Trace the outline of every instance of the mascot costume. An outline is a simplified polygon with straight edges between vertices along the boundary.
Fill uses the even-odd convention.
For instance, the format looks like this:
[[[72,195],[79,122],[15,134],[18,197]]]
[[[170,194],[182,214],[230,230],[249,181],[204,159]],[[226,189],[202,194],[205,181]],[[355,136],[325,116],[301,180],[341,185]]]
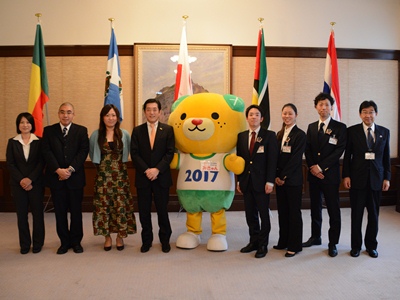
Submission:
[[[244,169],[244,160],[232,153],[236,146],[238,133],[246,129],[246,122],[244,114],[245,105],[243,100],[233,95],[222,95],[211,93],[201,93],[188,96],[184,96],[175,101],[172,107],[168,123],[173,126],[177,150],[171,163],[171,169],[178,169],[177,192],[180,203],[187,213],[187,231],[177,238],[176,247],[184,249],[192,249],[197,247],[200,243],[202,211],[210,212],[212,234],[207,243],[207,249],[211,251],[224,251],[228,249],[226,238],[226,221],[225,210],[231,206],[235,192],[234,174],[241,174]]]

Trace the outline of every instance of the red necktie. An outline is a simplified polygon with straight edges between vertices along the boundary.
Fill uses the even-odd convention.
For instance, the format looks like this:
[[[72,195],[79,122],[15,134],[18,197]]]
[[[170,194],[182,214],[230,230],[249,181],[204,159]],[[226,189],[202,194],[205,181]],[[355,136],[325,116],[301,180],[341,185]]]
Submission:
[[[253,131],[251,134],[251,138],[249,150],[251,156],[254,148],[255,143],[255,139],[256,133]]]

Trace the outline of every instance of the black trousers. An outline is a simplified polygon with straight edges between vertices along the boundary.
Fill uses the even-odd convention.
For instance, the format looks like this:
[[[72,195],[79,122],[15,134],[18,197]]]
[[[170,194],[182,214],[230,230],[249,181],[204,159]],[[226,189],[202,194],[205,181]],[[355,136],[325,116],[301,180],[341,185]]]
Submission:
[[[143,245],[151,245],[153,241],[153,230],[151,216],[151,210],[153,199],[156,208],[158,220],[159,230],[158,236],[161,244],[167,244],[169,243],[172,232],[168,214],[169,188],[163,188],[156,182],[152,182],[150,188],[137,188],[139,217],[142,228],[141,236]]]
[[[361,250],[362,246],[362,221],[365,208],[367,209],[368,216],[364,242],[367,249],[372,250],[376,250],[378,244],[377,240],[379,211],[382,191],[372,191],[369,182],[365,189],[358,190],[356,189],[350,189],[351,218],[351,248],[357,250]]]
[[[20,248],[25,250],[30,249],[32,243],[34,248],[40,248],[44,245],[45,231],[43,207],[44,187],[34,185],[31,191],[26,191],[19,186],[11,186],[11,190],[16,207],[18,226]],[[31,211],[33,224],[32,233],[32,237],[31,237],[28,219],[29,208]]]
[[[271,228],[269,209],[270,196],[264,192],[260,193],[255,191],[251,188],[249,183],[249,189],[243,193],[244,198],[245,210],[246,221],[249,228],[250,243],[255,243],[261,246],[267,247],[269,240],[269,235]]]
[[[63,247],[71,247],[80,244],[83,237],[82,207],[83,193],[83,188],[79,189],[70,189],[65,185],[59,189],[51,189],[51,194],[55,212],[57,233]],[[68,210],[70,213],[70,224],[68,224]]]
[[[322,195],[324,196],[325,202],[327,209],[329,217],[329,221],[330,227],[328,232],[329,240],[329,245],[334,245],[338,244],[340,235],[341,227],[340,198],[339,200],[339,184],[327,184],[309,183],[310,190],[311,210],[311,220],[312,218],[311,227],[311,236],[315,238],[321,238],[322,216]]]
[[[301,209],[302,197],[302,186],[276,186],[276,192],[279,221],[279,236],[278,247],[287,248],[288,251],[298,252],[302,251],[302,246],[303,226]]]

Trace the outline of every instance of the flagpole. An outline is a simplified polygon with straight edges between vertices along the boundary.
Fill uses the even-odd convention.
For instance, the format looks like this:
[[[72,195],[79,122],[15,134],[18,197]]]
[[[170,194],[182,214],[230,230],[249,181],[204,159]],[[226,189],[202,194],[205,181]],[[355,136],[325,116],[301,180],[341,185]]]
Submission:
[[[112,18],[112,17],[107,19],[110,21],[111,29],[115,28],[113,26],[113,22],[115,19],[116,18]]]
[[[48,126],[49,124],[49,120],[48,107],[47,102],[43,105],[45,106],[46,116],[46,122]],[[35,16],[37,17],[37,21],[39,25],[41,25],[41,21],[40,19],[42,15],[41,13],[36,13]]]

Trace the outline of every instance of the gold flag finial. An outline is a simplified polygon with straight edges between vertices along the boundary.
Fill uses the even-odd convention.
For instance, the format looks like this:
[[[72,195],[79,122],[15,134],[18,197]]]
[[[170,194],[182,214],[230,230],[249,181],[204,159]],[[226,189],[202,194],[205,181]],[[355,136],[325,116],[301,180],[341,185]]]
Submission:
[[[261,17],[259,19],[258,17],[258,21],[260,22],[261,25],[262,23],[264,20],[265,19]]]
[[[186,21],[189,16],[187,15],[183,15],[182,18]]]
[[[336,23],[337,22],[330,22],[330,24],[332,28],[333,30],[333,28]]]
[[[37,17],[39,24],[40,22],[40,17],[43,15],[40,13],[36,13],[35,16]]]
[[[112,30],[114,28],[113,25],[113,21],[116,19],[111,17],[107,19],[111,22],[110,23]]]

